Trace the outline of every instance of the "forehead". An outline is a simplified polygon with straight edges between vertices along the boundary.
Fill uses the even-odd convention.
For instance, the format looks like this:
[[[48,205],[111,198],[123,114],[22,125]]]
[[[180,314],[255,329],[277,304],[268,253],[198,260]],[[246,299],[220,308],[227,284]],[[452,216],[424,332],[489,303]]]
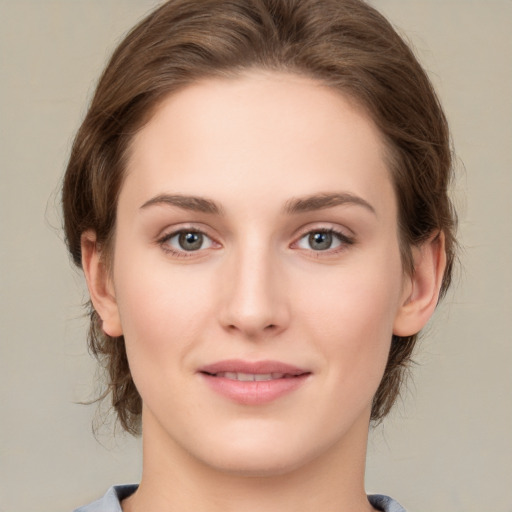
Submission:
[[[379,202],[384,186],[393,195],[385,161],[385,147],[379,131],[369,117],[346,96],[312,79],[292,74],[255,71],[227,79],[204,79],[168,96],[157,108],[151,120],[141,129],[132,142],[123,196],[126,186],[141,197],[172,192],[210,196],[215,193],[221,202],[231,189],[236,189],[248,200],[252,197],[260,201],[281,192],[282,198],[307,195],[316,192],[329,192],[334,187]]]

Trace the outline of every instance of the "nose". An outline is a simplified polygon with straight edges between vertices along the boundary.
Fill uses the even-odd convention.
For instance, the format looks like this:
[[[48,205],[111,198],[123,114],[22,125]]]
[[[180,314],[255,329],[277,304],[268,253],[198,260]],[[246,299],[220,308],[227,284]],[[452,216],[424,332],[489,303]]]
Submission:
[[[258,249],[254,247],[247,246],[233,254],[230,261],[225,261],[225,268],[220,276],[221,282],[220,286],[222,302],[219,312],[219,320],[223,328],[233,333],[237,333],[247,338],[254,339],[276,335],[287,328],[290,320],[290,314],[284,274],[280,269],[278,258],[272,255],[270,250],[263,248]]]

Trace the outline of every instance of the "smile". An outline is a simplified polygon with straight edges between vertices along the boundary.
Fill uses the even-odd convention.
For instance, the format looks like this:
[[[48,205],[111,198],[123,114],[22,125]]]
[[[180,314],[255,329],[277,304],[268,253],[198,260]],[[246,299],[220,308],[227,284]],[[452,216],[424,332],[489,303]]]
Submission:
[[[220,372],[213,375],[213,376],[218,377],[239,381],[245,382],[258,381],[269,381],[279,379],[296,377],[297,376],[283,373],[272,373],[260,374],[248,373],[224,372]]]
[[[267,361],[251,362],[239,360],[225,360],[199,368],[198,373],[210,389],[225,399],[245,406],[250,405],[254,406],[268,404],[284,396],[292,394],[308,381],[312,373],[304,369],[278,361]]]

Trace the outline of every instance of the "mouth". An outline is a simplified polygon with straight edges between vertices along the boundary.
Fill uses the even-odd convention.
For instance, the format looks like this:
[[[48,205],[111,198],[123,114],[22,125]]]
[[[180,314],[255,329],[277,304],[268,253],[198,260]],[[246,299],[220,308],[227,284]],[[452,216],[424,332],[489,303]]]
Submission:
[[[260,405],[271,402],[298,389],[301,385],[307,381],[312,372],[301,368],[277,361],[270,361],[250,362],[238,360],[226,360],[202,367],[197,371],[212,390],[233,402],[245,405]]]
[[[289,378],[294,378],[299,375],[294,375],[282,373],[261,373],[223,372],[219,372],[214,374],[203,372],[213,377],[226,378],[226,379],[244,382],[260,381],[269,381],[278,379]]]

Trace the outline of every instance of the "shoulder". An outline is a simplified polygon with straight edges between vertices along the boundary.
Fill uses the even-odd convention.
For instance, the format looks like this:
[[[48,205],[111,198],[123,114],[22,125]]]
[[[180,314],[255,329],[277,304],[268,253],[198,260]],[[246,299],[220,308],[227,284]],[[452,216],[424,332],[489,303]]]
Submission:
[[[122,512],[120,501],[134,493],[138,486],[134,484],[129,485],[124,485],[112,486],[102,498],[94,502],[77,509],[73,512]]]
[[[387,496],[376,494],[373,495],[369,495],[368,499],[373,507],[380,511],[385,512],[407,512],[398,502]]]

